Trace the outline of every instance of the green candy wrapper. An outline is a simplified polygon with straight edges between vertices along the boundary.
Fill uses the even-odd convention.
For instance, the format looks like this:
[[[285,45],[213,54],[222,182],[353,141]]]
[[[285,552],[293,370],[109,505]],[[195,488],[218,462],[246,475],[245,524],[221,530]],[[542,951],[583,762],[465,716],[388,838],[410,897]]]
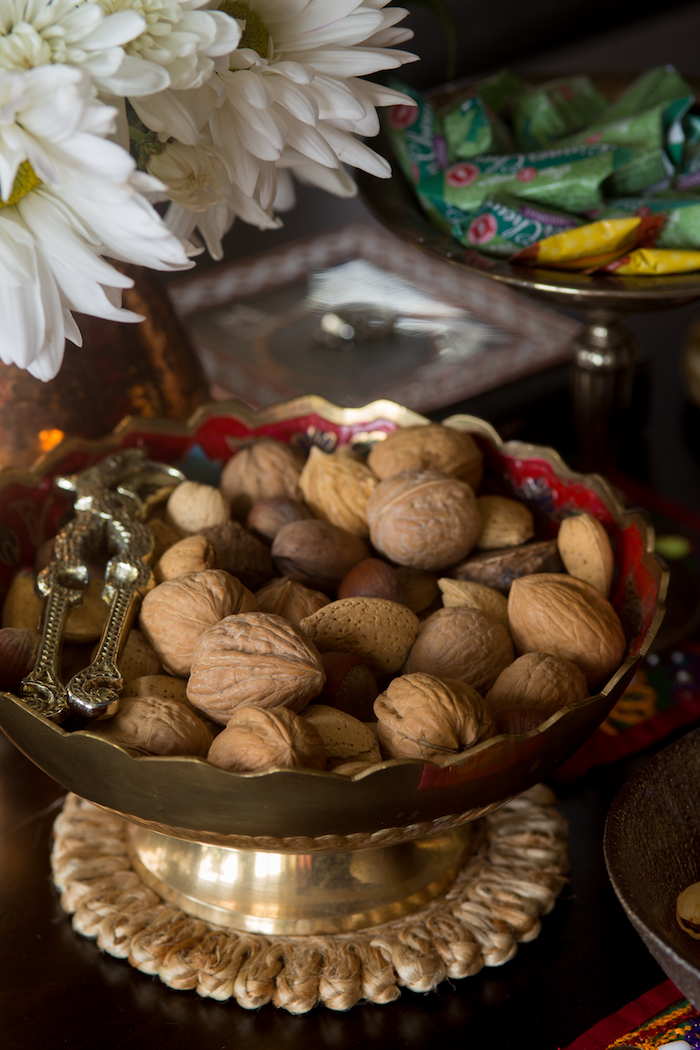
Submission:
[[[415,186],[444,169],[449,163],[446,144],[442,130],[442,125],[434,107],[418,91],[397,81],[391,81],[391,87],[407,95],[416,102],[416,106],[402,105],[390,107],[384,114],[383,123],[400,167],[407,180]]]
[[[464,212],[452,205],[445,205],[442,214],[443,228],[463,244],[500,258],[509,258],[518,252],[551,235],[582,224],[583,220],[555,209],[551,209],[507,195],[489,197],[474,211]]]
[[[593,85],[589,77],[582,75],[554,80],[531,90],[517,99],[514,105],[513,120],[517,145],[524,150],[535,150],[545,147],[571,133],[584,128],[602,116],[607,106],[606,101]]]
[[[615,199],[609,201],[599,218],[605,219],[632,216],[664,215],[667,219],[655,242],[655,247],[673,249],[700,249],[700,200],[690,197],[668,196],[661,197],[638,197]]]
[[[420,196],[439,209],[443,203],[469,211],[478,207],[487,197],[509,193],[515,196],[569,212],[584,213],[603,205],[600,185],[614,170],[631,159],[632,151],[605,144],[505,155],[482,156],[452,166],[445,171],[423,181],[420,186]]]
[[[491,76],[477,83],[473,89],[473,94],[478,94],[487,105],[500,117],[509,117],[518,99],[531,90],[523,79],[505,70],[501,70]]]
[[[603,142],[649,151],[665,146],[672,162],[679,163],[683,152],[684,134],[682,120],[694,101],[693,93],[668,101],[664,101],[638,113],[610,120],[608,115],[602,120],[589,126],[583,130],[558,141],[557,146],[589,144]]]
[[[700,118],[697,114],[689,113],[684,120],[685,144],[683,158],[677,170],[673,185],[676,190],[700,192]]]
[[[606,182],[604,188],[605,195],[617,197],[633,195],[646,191],[655,190],[670,186],[674,172],[674,168],[663,148],[645,150],[635,150],[632,159],[618,170],[614,172]]]
[[[440,112],[449,158],[453,161],[470,158],[481,154],[499,152],[510,152],[513,147],[511,137],[505,125],[479,94],[472,97],[463,98],[458,104]]]
[[[605,120],[612,121],[624,118],[651,108],[659,103],[671,101],[676,98],[695,94],[693,88],[678,72],[673,65],[665,65],[650,70],[638,77],[606,111]]]

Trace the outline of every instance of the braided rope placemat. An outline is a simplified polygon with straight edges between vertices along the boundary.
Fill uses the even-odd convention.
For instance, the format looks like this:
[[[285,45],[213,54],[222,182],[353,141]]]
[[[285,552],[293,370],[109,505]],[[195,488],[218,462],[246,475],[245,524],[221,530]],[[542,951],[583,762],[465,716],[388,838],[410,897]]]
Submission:
[[[433,991],[443,979],[473,976],[485,966],[502,965],[515,955],[518,943],[533,940],[540,931],[540,916],[551,911],[568,867],[566,822],[554,807],[554,794],[540,784],[478,821],[475,848],[448,891],[411,915],[349,934],[297,936],[260,935],[226,930],[191,916],[157,896],[132,868],[127,851],[125,822],[70,793],[55,824],[52,866],[63,909],[71,915],[74,930],[96,941],[101,949],[178,990],[189,989],[222,1002],[234,997],[240,1006],[253,1010],[269,1002],[298,1015],[321,1003],[334,1010],[347,1010],[363,999],[381,1005],[399,997],[401,986],[417,992]]]

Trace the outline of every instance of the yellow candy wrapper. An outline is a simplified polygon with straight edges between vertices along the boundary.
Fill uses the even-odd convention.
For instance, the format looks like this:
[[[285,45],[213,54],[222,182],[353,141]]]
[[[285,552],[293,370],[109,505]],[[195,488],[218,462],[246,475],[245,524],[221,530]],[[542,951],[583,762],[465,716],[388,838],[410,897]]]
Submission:
[[[605,266],[605,272],[613,272],[617,275],[630,276],[649,276],[689,272],[700,270],[700,251],[694,250],[640,248]]]
[[[665,220],[658,216],[635,217],[601,220],[555,234],[531,246],[512,257],[511,262],[560,269],[590,272],[603,267],[628,254],[642,242],[653,243]]]

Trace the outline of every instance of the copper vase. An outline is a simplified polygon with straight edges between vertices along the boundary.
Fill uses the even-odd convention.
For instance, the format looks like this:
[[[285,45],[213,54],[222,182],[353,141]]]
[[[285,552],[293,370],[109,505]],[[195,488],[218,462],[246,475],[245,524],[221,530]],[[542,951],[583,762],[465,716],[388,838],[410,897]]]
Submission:
[[[57,377],[45,384],[15,366],[0,365],[0,468],[11,465],[27,467],[66,436],[94,439],[106,435],[126,416],[164,417],[184,421],[207,399],[207,387],[202,368],[182,322],[177,318],[167,292],[158,275],[142,267],[124,267],[136,284],[123,293],[123,306],[145,317],[140,324],[124,324],[83,315],[75,315],[85,343],[81,349],[67,342],[64,361]]]

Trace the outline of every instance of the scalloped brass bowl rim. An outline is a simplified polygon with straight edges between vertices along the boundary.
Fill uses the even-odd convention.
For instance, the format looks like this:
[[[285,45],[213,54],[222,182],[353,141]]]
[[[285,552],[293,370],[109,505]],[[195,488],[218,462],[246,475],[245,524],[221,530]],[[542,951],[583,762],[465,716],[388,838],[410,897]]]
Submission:
[[[654,530],[643,510],[626,511],[610,483],[599,475],[584,475],[571,470],[553,448],[502,440],[491,424],[470,415],[453,415],[443,424],[481,435],[507,457],[545,460],[562,481],[580,482],[591,488],[608,508],[618,526],[636,524],[644,540],[643,561],[658,584],[657,606],[652,624],[634,656],[628,656],[598,694],[576,704],[567,705],[534,730],[515,736],[497,736],[475,747],[446,768],[416,760],[385,760],[349,778],[333,772],[298,769],[243,774],[220,769],[197,757],[141,756],[88,730],[68,732],[26,706],[20,697],[0,692],[0,724],[28,756],[70,790],[134,819],[185,828],[200,836],[227,834],[219,814],[199,815],[197,798],[226,796],[226,805],[247,805],[257,809],[260,793],[260,832],[254,832],[257,816],[236,814],[236,835],[264,834],[276,790],[301,796],[288,803],[299,810],[314,806],[307,789],[320,777],[336,801],[325,816],[322,805],[308,822],[313,835],[333,834],[338,805],[354,811],[339,834],[387,829],[395,812],[398,825],[430,822],[462,811],[492,808],[529,787],[568,756],[562,749],[567,730],[578,734],[576,747],[603,719],[647,651],[663,618],[669,572],[654,551]],[[341,408],[313,394],[256,412],[237,400],[204,404],[187,423],[158,419],[128,417],[107,437],[94,441],[66,439],[28,469],[9,468],[0,471],[0,494],[11,482],[36,487],[70,455],[79,452],[96,456],[108,453],[134,434],[194,437],[201,424],[216,418],[234,419],[252,429],[276,422],[316,417],[341,425],[365,424],[365,430],[383,420],[404,426],[430,423],[428,419],[391,401],[381,399],[360,408]],[[505,747],[512,756],[517,748],[535,748],[529,783],[501,783],[494,798],[486,799],[467,774],[476,761],[489,770],[489,757]],[[559,759],[544,764],[537,747],[545,749],[551,737]],[[134,785],[142,780],[146,770],[153,774],[145,798]],[[174,818],[178,798],[191,814],[180,823]],[[277,816],[268,820],[279,837],[283,822]],[[293,825],[305,828],[303,815],[297,811]],[[466,776],[466,783],[448,782],[451,775]],[[580,740],[583,725],[589,727]]]

